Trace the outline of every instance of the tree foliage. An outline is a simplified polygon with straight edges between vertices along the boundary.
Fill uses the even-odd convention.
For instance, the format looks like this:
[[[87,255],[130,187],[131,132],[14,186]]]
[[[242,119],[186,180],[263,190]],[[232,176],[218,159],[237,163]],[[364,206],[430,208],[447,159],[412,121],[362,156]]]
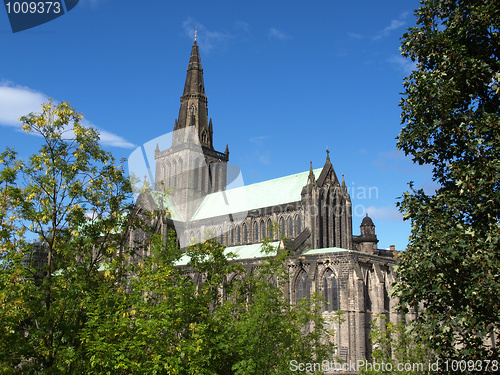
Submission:
[[[136,277],[131,278],[128,291],[108,293],[103,301],[96,301],[91,314],[92,318],[83,335],[87,347],[93,354],[89,373],[142,374],[288,374],[290,361],[311,362],[317,358],[328,358],[334,349],[329,332],[322,317],[318,299],[304,300],[297,306],[290,305],[277,281],[285,272],[285,253],[266,259],[255,274],[247,275],[242,265],[231,261],[223,246],[212,240],[191,246],[185,255],[180,252],[175,241],[169,241],[166,252],[162,237],[155,236],[150,256],[136,268]],[[178,266],[182,256],[190,258],[187,266]],[[192,279],[193,272],[203,279]]]
[[[82,116],[66,103],[55,104],[50,102],[43,105],[41,114],[31,114],[21,118],[24,131],[42,136],[44,146],[26,162],[18,161],[13,150],[8,149],[1,154],[0,195],[1,250],[0,257],[0,331],[0,364],[26,374],[44,369],[52,373],[82,370],[85,363],[80,360],[83,350],[78,333],[87,321],[87,301],[104,281],[99,268],[118,254],[125,234],[124,227],[130,220],[124,216],[129,207],[130,185],[122,169],[115,166],[112,156],[100,149],[98,133],[79,124]]]
[[[322,314],[324,300],[315,295],[303,299],[293,306],[285,296],[286,282],[289,278],[286,262],[288,253],[272,247],[269,243],[263,243],[263,253],[277,254],[266,258],[252,274],[237,280],[229,297],[226,310],[229,314],[222,310],[222,315],[229,316],[229,334],[234,346],[232,355],[235,359],[232,369],[235,374],[286,374],[290,372],[290,360],[296,360],[300,363],[311,363],[330,358],[334,349],[333,340],[333,332],[328,329]]]
[[[50,374],[65,373],[88,374],[288,374],[290,360],[307,362],[330,357],[334,348],[321,313],[322,302],[314,296],[292,307],[285,295],[283,282],[288,279],[285,252],[263,245],[269,255],[255,272],[249,275],[241,264],[232,262],[224,247],[214,241],[191,246],[188,250],[179,250],[174,233],[167,238],[155,232],[154,224],[164,212],[149,213],[133,206],[131,183],[109,153],[100,149],[98,132],[80,125],[81,116],[67,103],[43,105],[41,114],[31,114],[22,118],[24,131],[42,136],[43,147],[26,162],[17,160],[14,150],[7,149],[0,158],[0,374]],[[140,194],[149,194],[146,184]]]
[[[405,93],[401,103],[403,128],[398,138],[398,146],[417,163],[431,165],[433,169],[433,178],[440,187],[432,194],[411,188],[411,192],[405,192],[399,204],[405,218],[411,220],[412,228],[408,250],[401,254],[398,272],[401,280],[395,289],[403,306],[421,310],[416,323],[428,337],[436,353],[442,358],[463,359],[497,359],[500,355],[499,348],[491,345],[491,333],[500,334],[500,98],[499,82],[500,78],[500,3],[495,0],[424,0],[415,12],[417,24],[402,37],[402,54],[416,63],[417,68],[404,82]]]
[[[436,363],[436,358],[434,354],[428,346],[420,331],[417,327],[407,323],[404,319],[396,323],[387,320],[387,316],[379,315],[376,320],[371,321],[370,338],[373,346],[372,359],[374,363],[385,364],[377,368],[368,366],[362,367],[360,373],[364,375],[374,374],[387,375],[397,373],[402,375],[425,374],[430,374],[434,373],[438,370],[428,365]]]

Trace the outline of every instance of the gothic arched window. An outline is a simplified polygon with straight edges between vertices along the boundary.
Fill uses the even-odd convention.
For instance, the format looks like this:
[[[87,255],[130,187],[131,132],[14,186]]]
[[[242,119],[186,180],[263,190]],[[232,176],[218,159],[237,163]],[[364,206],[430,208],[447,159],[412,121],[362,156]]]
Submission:
[[[197,158],[194,163],[193,180],[193,185],[197,190],[199,187],[199,170],[200,166],[198,165],[200,164],[200,160],[201,159]]]
[[[280,230],[281,236],[285,237],[285,222],[284,218],[281,218],[280,221]]]
[[[182,179],[183,167],[182,158],[179,158],[178,161],[178,173],[180,177],[181,178],[179,182],[180,184],[182,183]]]
[[[301,223],[301,219],[300,216],[297,216],[297,232],[299,235],[302,231]]]
[[[208,175],[208,188],[207,192],[209,192],[209,193],[213,191],[212,189],[213,177],[212,169],[213,164],[212,163],[208,163],[207,167]]]
[[[336,311],[339,309],[338,290],[338,281],[335,275],[331,269],[327,269],[324,274],[323,280],[323,284],[325,303],[325,311]]]
[[[364,297],[365,307],[365,311],[370,312],[372,309],[372,303],[370,295],[370,271],[367,271],[366,274],[366,279],[364,291]]]
[[[248,241],[248,234],[247,225],[245,224],[243,224],[243,228],[244,242],[247,243]]]
[[[166,172],[166,184],[170,187],[172,186],[171,175],[171,167],[170,163],[167,163],[165,168]]]
[[[263,219],[260,223],[260,234],[262,239],[264,239],[266,236],[266,229],[264,220]]]
[[[190,110],[191,120],[191,124],[189,125],[195,125],[196,121],[195,123],[195,107],[196,106],[192,105]]]
[[[221,226],[219,229],[219,234],[220,244],[223,244],[224,242],[224,234],[223,229]]]
[[[207,167],[203,166],[203,159],[200,164],[201,174],[201,184],[200,189],[203,193],[206,189],[205,188],[206,172],[206,168]]]
[[[258,223],[256,222],[254,222],[253,227],[254,237],[254,241],[258,241],[259,239],[259,232]]]
[[[213,175],[213,186],[214,186],[213,190],[214,192],[218,191],[219,187],[218,185],[219,179],[219,165],[218,163],[214,163],[213,165],[212,163],[214,171],[213,171],[212,177]]]
[[[175,160],[174,159],[172,166],[172,172],[173,176],[172,177],[172,183],[175,188],[177,185],[177,171],[178,173],[177,164]]]
[[[309,283],[306,271],[302,269],[297,276],[295,286],[296,296],[296,300],[297,302],[301,300],[303,298],[309,298]]]
[[[289,219],[289,236],[292,237],[293,237],[293,219],[291,216]]]

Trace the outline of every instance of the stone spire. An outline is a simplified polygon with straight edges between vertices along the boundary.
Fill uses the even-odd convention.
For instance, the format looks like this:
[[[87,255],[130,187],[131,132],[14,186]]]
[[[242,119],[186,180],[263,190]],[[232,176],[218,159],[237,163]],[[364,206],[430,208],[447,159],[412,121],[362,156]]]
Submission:
[[[201,145],[213,149],[211,130],[209,126],[208,115],[207,99],[204,88],[203,71],[198,46],[195,38],[190,57],[183,94],[181,97],[181,104],[178,119],[175,125],[175,130],[182,129],[191,126],[195,126],[198,134]]]
[[[310,161],[310,168],[308,178],[308,182],[312,183],[313,185],[316,182],[315,177],[313,172],[312,161]]]

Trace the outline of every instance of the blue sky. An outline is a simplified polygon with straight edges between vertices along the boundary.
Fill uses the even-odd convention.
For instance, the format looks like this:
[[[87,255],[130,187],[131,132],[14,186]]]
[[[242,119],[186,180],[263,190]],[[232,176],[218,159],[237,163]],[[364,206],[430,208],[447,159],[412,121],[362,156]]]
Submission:
[[[31,111],[39,111],[41,103],[50,97],[58,101],[69,101],[83,114],[88,122],[100,129],[103,146],[119,159],[128,156],[137,147],[172,130],[178,111],[194,34],[194,26],[198,26],[198,36],[210,116],[213,120],[215,148],[222,152],[229,143],[230,161],[241,168],[245,185],[308,170],[311,160],[315,169],[324,165],[327,147],[338,176],[344,175],[352,199],[354,234],[359,234],[359,226],[366,210],[373,219],[381,248],[394,244],[398,250],[406,247],[410,226],[397,211],[395,203],[412,181],[431,192],[434,187],[430,169],[415,165],[396,148],[396,137],[401,129],[399,101],[401,97],[403,78],[410,73],[413,65],[401,57],[398,49],[403,32],[416,22],[412,11],[419,5],[417,0],[352,1],[346,2],[329,0],[301,1],[178,1],[83,0],[70,12],[46,24],[15,34],[11,32],[5,8],[0,8],[0,37],[2,52],[0,63],[0,132],[3,146],[15,147],[22,159],[38,150],[40,139],[19,131],[16,118]]]

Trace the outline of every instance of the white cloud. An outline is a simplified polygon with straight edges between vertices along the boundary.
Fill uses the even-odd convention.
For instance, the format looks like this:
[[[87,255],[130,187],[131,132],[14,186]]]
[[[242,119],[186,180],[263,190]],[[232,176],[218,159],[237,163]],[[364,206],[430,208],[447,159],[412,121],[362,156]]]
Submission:
[[[396,19],[392,19],[388,25],[381,30],[377,32],[370,35],[364,35],[359,33],[353,32],[348,32],[347,35],[350,39],[361,40],[367,38],[376,41],[389,36],[391,32],[400,28],[407,24],[407,19],[410,13],[408,12],[402,12]]]
[[[269,136],[254,136],[249,139],[249,141],[254,145],[255,151],[254,153],[256,157],[263,165],[271,165],[272,163],[270,155],[271,154],[267,151],[263,151],[264,145],[266,141],[266,140],[270,138]]]
[[[24,86],[16,85],[8,81],[0,81],[0,125],[20,128],[22,124],[18,119],[32,112],[39,113],[41,109],[41,105],[49,100],[48,96],[42,93]],[[99,128],[85,119],[82,124],[87,126],[91,126],[95,128],[99,131],[102,144],[122,148],[132,148],[137,147],[120,136]]]
[[[371,206],[366,209],[367,214],[373,219],[403,222],[403,216],[394,205],[389,205],[387,206],[378,207],[374,206]]]
[[[48,97],[42,93],[35,91],[23,86],[15,85],[7,81],[2,81],[0,84],[0,125],[17,127],[21,127],[21,122],[17,119],[32,112],[40,111],[41,104],[48,101]]]
[[[275,28],[271,28],[269,31],[269,35],[272,39],[276,39],[281,41],[285,41],[291,39],[291,37],[282,31]]]
[[[404,152],[399,150],[394,150],[387,152],[380,152],[377,158],[372,161],[372,164],[376,166],[380,171],[385,172],[396,172],[402,174],[412,174],[416,171],[416,167],[409,156],[405,156]]]
[[[405,25],[405,21],[404,21],[401,19],[396,19],[391,21],[390,25],[385,28],[384,27],[383,33],[389,32],[393,30],[395,30],[404,25]]]
[[[264,165],[270,165],[272,164],[269,152],[265,152],[258,155],[258,160]]]
[[[393,31],[398,29],[406,24],[406,18],[408,17],[409,13],[410,12],[405,12],[401,14],[400,14],[397,19],[395,19],[391,20],[390,24],[387,26],[373,37],[373,40],[378,40],[384,37],[386,37]]]
[[[249,139],[250,142],[253,143],[258,146],[262,146],[264,144],[264,140],[265,140],[271,137],[268,136],[254,136]]]
[[[245,33],[249,33],[250,29],[250,25],[246,22],[242,21],[236,21],[235,26],[236,24],[236,29],[241,30]]]
[[[99,133],[100,138],[100,142],[105,145],[107,145],[115,147],[132,149],[138,147],[130,142],[129,142],[122,137],[118,135],[109,132],[105,130],[101,129],[87,120],[83,120],[82,125],[96,129]]]
[[[358,40],[360,40],[364,39],[364,36],[362,34],[350,32],[347,34],[350,38]]]
[[[396,66],[399,70],[403,71],[405,75],[410,75],[412,71],[417,69],[417,65],[416,62],[411,61],[411,59],[407,58],[402,57],[404,56],[398,55],[400,56],[396,55],[388,59],[389,60],[387,61]]]
[[[184,32],[184,34],[194,40],[195,30],[195,26],[198,30],[197,37],[197,42],[200,48],[205,51],[209,51],[217,45],[230,39],[234,36],[229,33],[225,32],[209,30],[205,25],[197,22],[194,18],[190,17],[184,21],[182,25]]]
[[[96,9],[100,3],[101,3],[106,0],[80,0],[79,5],[87,5],[91,7],[92,9]]]

